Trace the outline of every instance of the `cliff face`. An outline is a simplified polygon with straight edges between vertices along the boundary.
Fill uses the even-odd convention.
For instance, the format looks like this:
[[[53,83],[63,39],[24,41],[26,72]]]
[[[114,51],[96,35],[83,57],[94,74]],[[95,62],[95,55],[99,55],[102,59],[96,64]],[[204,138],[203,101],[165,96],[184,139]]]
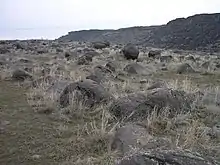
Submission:
[[[100,41],[107,40],[113,43],[119,43],[124,44],[130,42],[139,45],[156,47],[163,48],[173,48],[191,50],[205,50],[220,51],[220,13],[216,13],[214,14],[199,14],[185,18],[178,18],[169,22],[165,25],[158,26],[140,27],[134,27],[126,28],[115,30],[86,30],[69,32],[68,35],[60,37],[58,40],[83,41],[89,42],[96,41]]]

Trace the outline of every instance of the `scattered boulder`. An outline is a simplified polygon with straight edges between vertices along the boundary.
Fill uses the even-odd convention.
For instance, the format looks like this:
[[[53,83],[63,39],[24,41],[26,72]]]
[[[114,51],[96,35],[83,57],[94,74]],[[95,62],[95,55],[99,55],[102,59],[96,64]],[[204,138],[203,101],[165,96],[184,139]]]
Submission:
[[[38,49],[37,52],[39,54],[44,54],[50,52],[46,49]]]
[[[90,74],[92,75],[87,76],[86,79],[89,79],[94,81],[98,83],[99,84],[102,82],[103,78],[102,76],[98,75]]]
[[[70,60],[71,56],[71,53],[69,52],[65,52],[64,55],[65,59]]]
[[[11,52],[6,48],[2,46],[0,48],[0,54],[6,54]]]
[[[220,124],[215,124],[217,125],[213,126],[212,131],[212,136],[215,138],[220,139]]]
[[[89,65],[90,63],[91,61],[92,63],[93,56],[88,55],[84,55],[80,57],[79,57],[77,61],[77,64],[80,65]]]
[[[56,99],[62,107],[65,107],[69,105],[70,103],[71,96],[74,94],[77,100],[82,101],[83,101],[84,104],[89,107],[95,106],[97,104],[107,101],[111,97],[105,90],[101,85],[96,82],[92,80],[87,79],[75,83],[67,81],[59,81],[55,83],[48,89],[48,92],[56,96]]]
[[[64,51],[64,50],[60,48],[56,48],[56,53],[63,53]]]
[[[85,54],[83,55],[90,56],[94,57],[99,55],[99,53],[98,52],[94,50],[90,50],[90,51],[85,52]]]
[[[51,70],[51,68],[49,67],[44,67],[41,71],[42,75],[45,76],[50,74]]]
[[[125,58],[129,60],[133,60],[138,59],[139,54],[139,50],[132,44],[128,44],[122,49],[122,53],[123,53]]]
[[[146,96],[145,95],[141,93],[136,93],[138,94],[131,94],[127,96],[123,97],[120,98],[114,101],[110,107],[110,113],[112,113],[117,119],[122,120],[130,120],[130,117],[132,121],[133,116],[135,117],[139,117],[138,113],[139,109],[139,105],[145,101],[146,100]],[[145,113],[147,110],[146,108],[146,110]],[[134,114],[135,112],[136,114]]]
[[[201,99],[202,99],[201,101],[203,105],[213,105],[220,106],[220,92],[218,92],[213,90],[211,91],[207,91],[203,94]]]
[[[32,79],[32,75],[31,75],[27,72],[23,70],[19,69],[17,69],[13,71],[12,74],[12,79],[15,80],[20,81],[24,81],[26,79]]]
[[[52,85],[47,91],[49,96],[50,96],[62,106],[65,107],[69,105],[70,103],[71,95],[74,91],[76,88],[76,84],[70,81],[58,81]]]
[[[46,85],[45,84],[51,85],[55,84],[53,83],[57,81],[54,77],[47,75],[49,76],[42,77],[34,80],[31,84],[31,86],[35,88],[42,85],[42,84]]]
[[[202,69],[203,68],[208,69],[210,67],[211,63],[210,61],[207,61],[201,64]]]
[[[150,75],[152,72],[153,71],[148,68],[146,68],[141,65],[137,63],[132,63],[125,66],[127,67],[124,68],[124,72],[125,71],[129,74],[146,75]]]
[[[32,63],[32,61],[28,59],[24,58],[21,58],[17,61],[24,63]]]
[[[116,63],[115,63],[111,61],[107,63],[106,63],[105,67],[112,71],[113,72],[115,72],[117,67]]]
[[[120,153],[124,155],[134,148],[140,148],[145,144],[141,144],[141,141],[145,141],[146,142],[149,138],[150,136],[148,132],[147,133],[147,129],[139,125],[133,124],[128,124],[118,129],[115,134],[111,144],[111,149],[120,151]]]
[[[218,63],[214,66],[219,69],[220,67],[220,63]]]
[[[81,98],[82,98],[87,106],[91,107],[97,104],[106,102],[107,101],[111,98],[111,95],[105,90],[103,86],[94,81],[87,79],[85,80],[83,80],[76,83],[76,89],[81,92],[80,97]]]
[[[191,107],[191,104],[193,100],[193,98],[189,97],[184,91],[176,90],[168,88],[155,88],[155,89],[149,92],[145,101],[142,106],[144,107],[148,107],[148,109],[150,108],[151,110],[155,108],[155,107],[160,111],[164,108],[168,107],[171,113],[170,115],[175,115],[176,113],[185,112],[183,111],[187,112],[190,111]]]
[[[151,50],[150,52],[149,50],[148,56],[149,58],[158,59],[161,57],[161,51],[159,50]]]
[[[195,58],[192,56],[187,56],[184,58],[186,61],[190,61],[195,62]]]
[[[120,120],[124,119],[126,120],[135,121],[139,121],[146,118],[147,117],[149,113],[156,109],[158,113],[162,112],[165,108],[169,108],[170,113],[170,117],[171,117],[181,112],[186,112],[190,111],[193,98],[189,98],[186,94],[185,92],[171,89],[167,88],[155,88],[155,89],[149,92],[147,96],[143,95],[144,94],[129,95],[125,97],[120,98],[114,102],[110,108],[110,112],[117,118]]]
[[[4,66],[8,64],[8,60],[7,62],[6,58],[2,57],[0,57],[0,66]]]
[[[152,85],[147,88],[147,90],[151,90],[157,88],[168,88],[167,83],[164,81],[158,81],[152,84]]]
[[[15,43],[14,45],[16,49],[21,49],[21,50],[25,49],[25,45],[19,42]]]
[[[102,49],[106,48],[110,46],[110,43],[106,41],[107,42],[95,42],[93,43],[93,47],[96,49]]]
[[[128,157],[127,156],[118,163],[115,164],[118,165],[217,165],[220,163],[208,157],[203,157],[203,156],[197,153],[194,153],[190,151],[186,150],[146,150],[145,152],[143,151],[132,155]]]
[[[188,63],[184,63],[184,64],[179,65],[176,72],[178,73],[176,74],[182,74],[191,73],[195,73],[196,72]]]
[[[185,58],[185,56],[181,55],[182,56],[178,56],[179,61],[182,62]]]
[[[98,65],[94,67],[94,72],[96,75],[100,75],[104,76],[111,75],[112,71],[109,69],[101,65]]]
[[[161,56],[160,59],[161,62],[171,62],[171,61],[173,58],[173,56],[169,55],[167,56]]]

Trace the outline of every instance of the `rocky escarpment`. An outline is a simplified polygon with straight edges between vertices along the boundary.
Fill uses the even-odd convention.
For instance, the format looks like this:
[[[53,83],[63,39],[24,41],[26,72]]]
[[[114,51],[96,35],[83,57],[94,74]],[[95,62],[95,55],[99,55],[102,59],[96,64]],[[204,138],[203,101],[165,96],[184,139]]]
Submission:
[[[190,50],[197,50],[220,51],[220,13],[216,13],[214,14],[199,14],[195,15],[185,18],[178,18],[167,23],[167,24],[159,26],[137,27],[133,27],[120,29],[116,30],[86,30],[69,32],[68,35],[60,37],[58,40],[64,40],[89,42],[98,41],[103,41],[107,40],[112,43],[122,44],[126,44],[130,42],[139,45],[145,46],[149,46],[163,48],[181,49]]]

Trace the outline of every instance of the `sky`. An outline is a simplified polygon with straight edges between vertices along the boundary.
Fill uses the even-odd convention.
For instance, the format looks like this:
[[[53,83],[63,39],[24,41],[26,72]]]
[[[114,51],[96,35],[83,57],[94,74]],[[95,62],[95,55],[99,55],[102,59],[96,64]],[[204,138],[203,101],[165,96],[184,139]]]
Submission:
[[[144,26],[165,24],[170,20],[181,17],[187,17],[195,14],[204,13],[216,13],[220,12],[220,0],[0,0],[0,39],[37,39],[41,38],[46,39],[54,39],[66,34],[70,31],[93,29],[115,29],[134,26]]]

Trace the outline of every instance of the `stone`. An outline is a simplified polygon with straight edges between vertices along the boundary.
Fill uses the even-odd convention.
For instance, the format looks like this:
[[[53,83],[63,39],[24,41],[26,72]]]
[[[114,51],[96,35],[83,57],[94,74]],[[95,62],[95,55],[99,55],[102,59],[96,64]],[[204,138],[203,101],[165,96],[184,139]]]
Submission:
[[[110,46],[110,43],[108,42],[94,42],[93,45],[94,48],[97,49],[102,49],[106,48]]]
[[[180,113],[186,113],[190,111],[191,109],[191,105],[193,101],[193,98],[189,97],[185,92],[171,89],[167,88],[156,88],[148,92],[150,93],[146,96],[141,93],[136,94],[132,94],[118,99],[114,101],[110,107],[110,113],[115,116],[118,120],[133,121],[139,121],[143,120],[147,118],[149,114],[156,110],[157,113],[161,113],[166,109],[164,108],[169,108],[169,113],[170,111],[169,117],[172,117]]]
[[[124,56],[127,60],[133,60],[138,59],[139,54],[139,50],[132,44],[127,44],[122,50],[122,52]]]
[[[184,64],[179,65],[176,72],[178,74],[182,74],[193,73],[197,72],[187,63],[182,63]]]
[[[63,107],[65,107],[69,105],[70,103],[70,99],[72,99],[74,93],[74,98],[75,96],[78,101],[82,101],[83,102],[85,106],[92,107],[98,104],[106,102],[111,98],[111,95],[105,90],[103,86],[92,80],[86,79],[85,80],[79,81],[74,83],[70,81],[59,81],[54,83],[47,91],[53,95],[55,94],[55,97],[59,104]]]
[[[118,165],[217,165],[220,163],[208,157],[203,157],[202,155],[188,151],[184,150],[179,150],[175,149],[177,150],[148,150],[140,152],[139,152],[128,157],[127,156],[118,163],[115,164]]]
[[[149,58],[158,59],[161,57],[161,51],[159,50],[152,50],[148,52],[148,56]]]
[[[25,71],[20,69],[17,69],[13,71],[12,74],[12,79],[15,80],[20,81],[24,81],[26,79],[31,79],[34,77],[32,75]]]
[[[124,72],[125,71],[129,74],[146,75],[148,75],[152,74],[152,70],[151,70],[148,68],[144,67],[141,65],[137,63],[133,63],[126,65],[126,67],[124,68]]]
[[[142,126],[134,124],[128,124],[118,129],[115,134],[111,144],[111,149],[114,150],[120,151],[120,153],[124,155],[125,154],[132,150],[134,148],[141,148],[143,144],[141,144],[141,141],[148,141],[149,137],[151,137],[147,131],[147,129]]]

